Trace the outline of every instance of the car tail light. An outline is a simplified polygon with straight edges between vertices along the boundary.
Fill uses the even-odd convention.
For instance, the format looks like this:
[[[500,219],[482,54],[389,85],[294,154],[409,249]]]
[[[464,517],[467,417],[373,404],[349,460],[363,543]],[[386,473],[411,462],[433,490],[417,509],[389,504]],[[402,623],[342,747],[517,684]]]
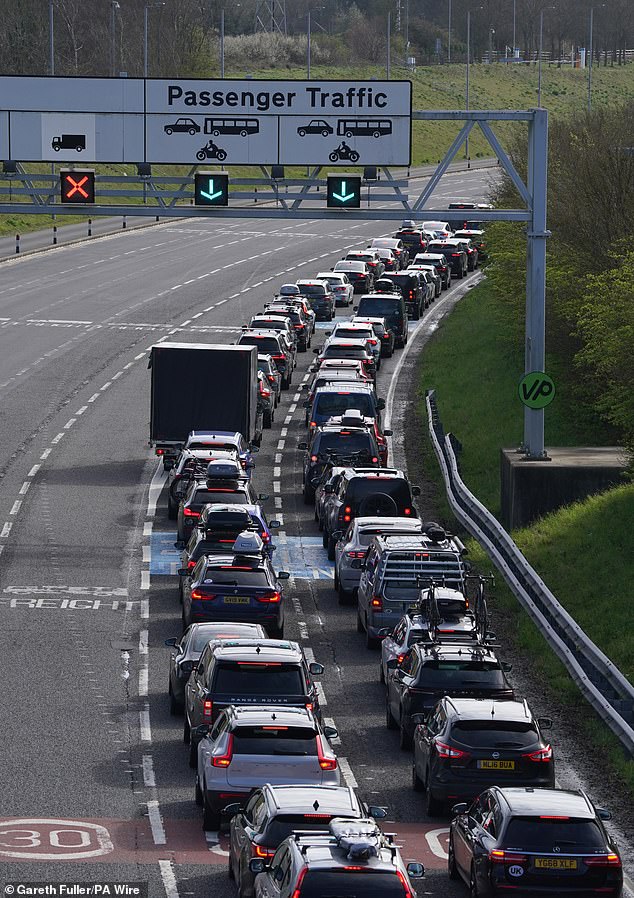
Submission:
[[[511,852],[499,849],[492,849],[489,853],[488,857],[490,862],[494,863],[503,864],[511,863],[524,864],[528,862],[528,858],[526,855],[515,852]]]
[[[378,457],[374,456],[373,455],[372,460],[371,458],[372,463],[377,463],[379,461]]]
[[[264,848],[259,845],[252,845],[253,851],[253,856],[260,858],[269,858],[274,856],[276,849],[270,849]]]
[[[277,591],[258,596],[256,596],[256,600],[261,603],[268,604],[278,604],[281,600],[281,594]]]
[[[616,867],[620,868],[622,865],[620,857],[616,854],[606,854],[608,855],[603,855],[584,857],[583,862],[586,866],[593,867]]]
[[[260,536],[263,542],[266,543],[270,542],[271,537],[269,533],[265,531],[260,531]]]
[[[326,755],[324,754],[321,736],[317,735],[316,740],[319,764],[320,768],[328,771],[337,769],[337,758],[333,755]]]
[[[218,756],[213,756],[211,759],[212,766],[216,767],[227,768],[231,764],[233,753],[233,734],[229,734],[227,748],[225,754]]]
[[[213,713],[213,702],[210,700],[204,700],[203,705],[203,718],[211,720]]]
[[[383,602],[382,597],[374,595],[371,600],[370,605],[373,610],[381,611],[383,608]]]
[[[306,874],[308,868],[304,867],[300,873],[297,882],[297,886],[293,892],[291,898],[300,898],[301,894],[301,887]]]
[[[279,354],[277,355],[273,355],[270,357],[277,361],[279,361],[279,360],[283,361],[285,360],[285,356],[283,354]]]
[[[434,743],[438,756],[444,759],[463,759],[469,756],[469,753],[454,748],[447,744],[436,739]]]
[[[377,345],[377,339],[368,339],[367,342],[371,345]]]
[[[316,455],[311,455],[311,462],[317,462],[318,460],[318,456]]]
[[[530,753],[523,753],[522,757],[534,762],[550,762],[552,759],[552,749],[550,745],[547,745],[546,747]]]
[[[306,325],[302,324],[297,324],[293,326],[296,328],[294,329],[304,329]]]
[[[271,384],[275,383],[275,381],[276,379],[274,375],[270,375],[270,374],[266,376]]]
[[[401,870],[397,870],[397,875],[403,887],[404,893],[404,898],[413,898],[412,892]]]
[[[311,702],[305,704],[305,707],[307,710],[312,712],[314,709],[314,704]]]
[[[211,594],[203,593],[198,590],[193,590],[191,594],[192,600],[212,601],[216,599],[216,594]]]
[[[154,453],[158,456],[163,456],[165,453],[165,451],[166,450],[157,448]]]
[[[187,569],[190,570],[194,568],[196,564],[196,561],[190,560],[187,563]]]
[[[361,559],[365,557],[365,552],[363,551],[349,551],[346,553],[347,557],[357,559],[361,558]]]
[[[461,254],[459,253],[451,253],[452,257],[460,257]]]
[[[200,513],[196,511],[195,511],[188,507],[184,507],[183,512],[184,516],[189,517],[197,518],[200,517]]]
[[[410,289],[409,294],[410,299],[414,299],[415,297],[414,291]]]
[[[390,335],[386,333],[384,333],[382,338],[385,340],[389,340],[390,339]]]
[[[404,510],[404,515],[409,516],[410,516],[412,512],[410,507],[406,507]]]
[[[405,653],[401,653],[396,656],[396,661],[397,659],[398,664],[402,663],[402,662],[405,657]]]

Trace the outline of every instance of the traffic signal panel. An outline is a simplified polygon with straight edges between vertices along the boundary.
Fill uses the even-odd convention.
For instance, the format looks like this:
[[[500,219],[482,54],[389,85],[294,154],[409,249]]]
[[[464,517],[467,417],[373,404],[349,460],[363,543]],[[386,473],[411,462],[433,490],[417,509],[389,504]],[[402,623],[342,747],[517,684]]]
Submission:
[[[86,169],[60,169],[60,178],[61,200],[62,204],[69,204],[86,205],[95,203],[95,171]]]
[[[327,206],[330,208],[360,208],[361,200],[361,176],[357,175],[344,174],[330,175],[327,176]]]
[[[195,175],[195,204],[207,206],[227,206],[229,198],[229,175],[225,173],[209,172],[197,172]]]

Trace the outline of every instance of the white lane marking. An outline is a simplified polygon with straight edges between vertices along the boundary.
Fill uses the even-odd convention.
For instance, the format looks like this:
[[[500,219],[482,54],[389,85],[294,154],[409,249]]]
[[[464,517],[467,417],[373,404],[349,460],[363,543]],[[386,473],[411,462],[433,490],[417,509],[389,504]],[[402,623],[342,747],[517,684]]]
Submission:
[[[98,399],[100,395],[100,393],[95,393],[89,398],[88,402],[91,403],[92,403]]]
[[[120,378],[123,374],[123,372],[122,370],[117,372],[113,375],[112,380],[113,382]]]
[[[149,598],[145,598],[140,601],[141,609],[140,614],[141,619],[145,620],[149,619]]]
[[[146,354],[146,352],[145,351],[140,353],[135,356],[135,361],[142,359]]]
[[[143,555],[142,559],[144,563],[151,564],[151,545],[147,544],[142,547]]]
[[[166,898],[179,898],[179,894],[172,862],[169,860],[159,860],[159,866],[166,895]]]
[[[50,454],[52,450],[51,448],[46,448],[40,457],[40,460],[46,460]]]
[[[153,524],[151,521],[147,521],[144,523],[143,530],[143,535],[146,536],[151,536],[153,528]]]
[[[298,620],[297,622],[300,635],[300,639],[304,640],[308,640],[309,638],[308,626],[304,620]]]
[[[167,476],[167,472],[163,468],[163,462],[159,460],[157,467],[150,483],[146,516],[149,518],[154,517],[158,500]]]
[[[204,312],[200,312],[192,316],[192,320],[194,320],[202,316]]]
[[[152,755],[143,755],[142,760],[143,781],[146,788],[156,788],[156,783]]]
[[[7,538],[11,532],[12,526],[12,522],[5,522],[3,526],[2,531],[0,531],[0,538]]]
[[[64,437],[64,433],[60,431],[51,441],[51,445],[55,445]]]
[[[191,322],[192,319],[188,319],[181,324],[180,327],[185,327],[192,323]]]
[[[292,415],[290,414],[286,416],[286,417],[284,420],[284,424],[287,425],[291,422],[292,418]]]
[[[275,481],[273,484],[273,489],[275,493],[280,493],[281,491],[281,485],[279,481]]]
[[[274,498],[275,508],[277,509],[281,509],[282,507],[282,503],[281,496],[275,496]]]
[[[158,799],[151,799],[147,801],[148,815],[152,833],[153,840],[155,845],[166,845],[166,836],[160,812]]]
[[[274,459],[274,463],[277,465],[281,465],[282,459],[282,454],[283,453],[280,452],[276,453]],[[275,475],[275,473],[276,469],[279,473],[280,469],[281,468],[275,468],[274,471],[274,476],[280,476],[280,474]]]
[[[316,689],[319,699],[320,705],[323,709],[328,705],[323,685],[319,682],[316,682]]]
[[[441,837],[447,837],[450,831],[449,828],[443,827],[425,833],[425,838],[432,853],[437,857],[445,861],[448,859],[448,855],[441,842]]]
[[[138,693],[140,697],[144,698],[148,698],[149,684],[149,672],[147,666],[142,666],[139,671],[138,684]]]
[[[146,742],[151,742],[152,740],[150,721],[149,705],[147,703],[142,711],[139,712],[140,728],[141,741]]]
[[[288,429],[287,427],[283,427],[280,432],[280,436],[283,438],[287,437]]]
[[[149,645],[149,634],[147,629],[140,630],[139,639],[139,655],[148,655]]]
[[[12,516],[17,514],[21,508],[22,502],[21,500],[16,500],[13,505],[9,513]]]
[[[276,479],[281,477],[281,467],[277,466],[273,468],[273,475]],[[276,459],[277,461],[277,456]]]
[[[338,757],[338,761],[341,772],[348,786],[354,789],[358,788],[358,784],[346,757]]]
[[[24,481],[19,491],[19,495],[25,495],[28,491],[31,485],[30,481]]]
[[[77,419],[73,417],[64,425],[64,429],[67,430],[71,428],[76,422]]]
[[[228,301],[226,298],[221,300],[216,303],[217,306],[221,305],[227,302]]]
[[[75,416],[78,417],[84,414],[88,407],[89,406],[85,405],[76,411]]]
[[[140,589],[146,591],[144,590],[149,590],[150,586],[150,574],[148,570],[141,571],[141,582]]]
[[[41,466],[39,464],[35,464],[31,469],[29,472],[27,476],[30,477],[34,477],[37,473],[39,470]]]
[[[285,446],[285,441],[286,440],[282,439],[278,441],[277,449],[279,450],[283,450]]]

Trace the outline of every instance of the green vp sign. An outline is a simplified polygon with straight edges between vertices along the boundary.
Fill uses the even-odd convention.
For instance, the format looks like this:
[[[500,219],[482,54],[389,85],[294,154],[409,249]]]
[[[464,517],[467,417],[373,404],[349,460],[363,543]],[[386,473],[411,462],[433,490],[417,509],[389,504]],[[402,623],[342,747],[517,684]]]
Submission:
[[[523,377],[519,384],[518,389],[519,397],[523,404],[531,409],[542,409],[549,405],[553,400],[555,396],[555,385],[553,380],[549,376],[542,372],[530,372]]]

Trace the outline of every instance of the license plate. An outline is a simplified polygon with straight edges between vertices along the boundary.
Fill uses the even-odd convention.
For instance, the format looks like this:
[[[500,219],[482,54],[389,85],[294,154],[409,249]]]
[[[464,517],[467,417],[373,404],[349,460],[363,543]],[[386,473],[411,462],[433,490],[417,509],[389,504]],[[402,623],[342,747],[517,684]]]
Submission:
[[[515,760],[478,760],[477,765],[478,769],[491,770],[514,770],[516,765]]]
[[[562,870],[574,870],[578,869],[578,860],[571,858],[536,857],[534,861],[535,868],[539,869]]]
[[[225,596],[223,600],[224,604],[231,604],[250,605],[250,597],[230,596]]]

